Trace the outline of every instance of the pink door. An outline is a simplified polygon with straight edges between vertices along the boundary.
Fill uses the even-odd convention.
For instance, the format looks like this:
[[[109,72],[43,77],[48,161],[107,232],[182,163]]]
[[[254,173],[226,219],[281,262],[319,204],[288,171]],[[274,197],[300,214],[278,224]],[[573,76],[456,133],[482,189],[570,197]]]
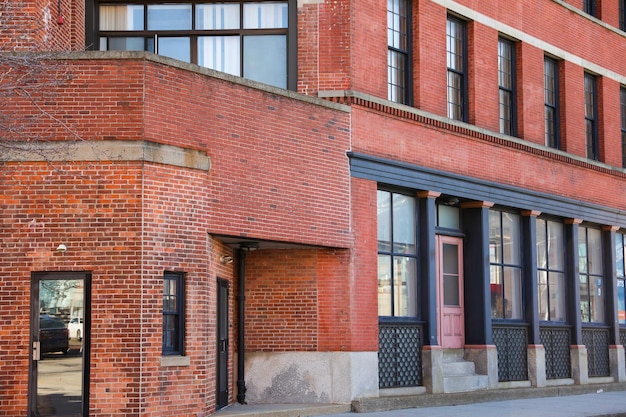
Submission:
[[[462,239],[448,236],[437,236],[437,274],[439,333],[440,344],[444,348],[462,348],[464,344],[464,324],[463,279]]]

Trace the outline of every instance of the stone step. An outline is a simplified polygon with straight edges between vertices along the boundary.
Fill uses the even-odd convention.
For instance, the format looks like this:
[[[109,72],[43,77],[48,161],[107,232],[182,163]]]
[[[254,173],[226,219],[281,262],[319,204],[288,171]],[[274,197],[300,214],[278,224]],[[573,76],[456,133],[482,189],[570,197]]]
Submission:
[[[454,376],[444,376],[444,392],[448,393],[467,392],[488,389],[488,376],[484,375],[458,375]]]
[[[444,376],[452,375],[457,376],[464,376],[475,375],[475,363],[468,361],[458,361],[454,362],[443,362],[443,372]]]

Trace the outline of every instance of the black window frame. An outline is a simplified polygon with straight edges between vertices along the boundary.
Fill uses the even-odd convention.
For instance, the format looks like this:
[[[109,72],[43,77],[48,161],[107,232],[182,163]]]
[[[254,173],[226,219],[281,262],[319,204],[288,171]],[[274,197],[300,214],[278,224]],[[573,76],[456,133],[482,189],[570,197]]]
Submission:
[[[412,15],[411,0],[388,0],[387,20],[388,24],[388,100],[402,104],[413,105],[412,82],[412,21],[411,19]],[[394,65],[397,61],[392,58],[397,57],[404,59],[404,64],[400,66]],[[396,16],[400,24],[399,28],[395,28]],[[397,46],[395,41],[396,37],[391,34],[397,35],[399,41]],[[394,6],[392,9],[388,9],[390,4]],[[402,82],[403,86],[394,82]],[[396,76],[391,76],[396,70]],[[398,73],[403,74],[398,77]]]
[[[600,161],[599,148],[598,111],[598,77],[585,71],[584,78],[584,102],[586,145],[586,156],[588,159]]]
[[[503,37],[499,37],[498,42],[498,71],[499,107],[500,133],[512,136],[517,136],[518,132],[517,125],[517,99],[516,76],[516,43],[509,39]],[[507,49],[510,54],[508,68],[502,64],[508,58],[503,55],[503,49]],[[509,104],[508,109],[506,109],[506,103],[502,101],[504,97],[508,98]],[[505,125],[508,120],[508,129]],[[508,83],[508,86],[502,83]]]
[[[544,108],[545,130],[545,142],[546,146],[557,149],[561,149],[560,114],[559,70],[559,65],[558,61],[545,55],[544,60]],[[549,88],[551,83],[552,90]]]
[[[186,314],[185,303],[186,299],[185,292],[185,274],[180,272],[173,272],[165,271],[163,277],[163,302],[162,311],[163,315],[162,326],[162,356],[169,356],[176,355],[185,356],[185,312]],[[175,309],[166,309],[168,297],[176,297]],[[175,286],[175,293],[170,292],[166,294],[166,282],[173,282]],[[167,317],[174,317],[174,329],[167,328]],[[166,333],[174,333],[172,339],[174,343],[168,344],[166,341]]]
[[[195,30],[195,5],[200,4],[225,3],[223,1],[209,0],[168,0],[167,4],[192,4],[192,30],[147,30],[146,20],[147,16],[147,5],[165,4],[163,1],[155,0],[86,0],[86,49],[99,50],[101,37],[122,37],[131,35],[145,38],[145,50],[149,50],[148,45],[150,38],[154,39],[154,36],[165,33],[169,36],[184,36],[190,38],[190,60],[194,65],[198,62],[196,46],[198,37],[203,36],[239,35],[243,44],[243,37],[247,35],[286,35],[286,90],[297,91],[297,0],[281,0],[287,2],[288,12],[288,23],[287,28],[266,29],[247,29],[209,30]],[[144,22],[144,31],[99,31],[99,8],[100,4],[145,5]],[[271,2],[277,0],[229,0],[229,3],[239,3],[242,9],[244,3],[256,3]],[[243,46],[240,50],[240,60],[242,79],[244,63],[244,50]]]
[[[621,130],[622,157],[622,167],[626,169],[626,87],[621,85],[620,90],[620,108]]]
[[[583,11],[588,14],[595,17],[597,16],[597,5],[596,0],[583,0]]]
[[[625,31],[626,31],[626,0],[619,0],[619,26],[620,30]]]
[[[464,122],[469,122],[469,112],[468,105],[469,101],[468,92],[468,38],[467,21],[452,15],[448,14],[446,24],[446,49],[447,71],[447,118]],[[458,31],[454,31],[461,36],[461,69],[449,66],[451,61],[450,56],[457,51],[450,51],[451,39],[459,39],[452,36],[450,29],[451,24],[457,25]],[[453,86],[451,86],[450,77],[459,77],[459,103],[451,101],[450,89],[457,89]],[[455,112],[451,112],[451,105],[455,107],[460,107],[460,117],[454,117]]]

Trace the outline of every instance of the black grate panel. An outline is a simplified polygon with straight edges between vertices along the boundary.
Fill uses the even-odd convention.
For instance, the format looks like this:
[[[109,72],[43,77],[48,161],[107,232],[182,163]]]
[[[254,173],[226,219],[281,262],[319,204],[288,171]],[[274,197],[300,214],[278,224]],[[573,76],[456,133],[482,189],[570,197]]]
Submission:
[[[540,339],[545,349],[546,373],[547,379],[571,378],[570,351],[570,329],[567,327],[550,327],[540,327]]]
[[[609,343],[609,329],[603,328],[584,328],[582,331],[582,340],[587,349],[588,367],[588,375],[591,377],[595,377],[610,376]]]
[[[422,376],[421,355],[422,339],[421,341],[422,330],[420,325],[412,324],[380,324],[379,329],[379,388],[403,387],[418,386],[422,385]]]
[[[499,326],[493,326],[493,339],[497,349],[498,361],[498,373],[499,381],[523,381],[528,379],[527,364],[527,328],[518,326]]]

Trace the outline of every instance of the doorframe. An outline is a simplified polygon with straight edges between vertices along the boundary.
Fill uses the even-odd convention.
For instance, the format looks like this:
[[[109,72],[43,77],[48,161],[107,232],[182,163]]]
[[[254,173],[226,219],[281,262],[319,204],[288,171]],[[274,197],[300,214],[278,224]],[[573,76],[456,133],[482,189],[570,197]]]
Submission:
[[[45,280],[83,280],[83,313],[82,358],[82,416],[89,416],[90,346],[91,322],[91,299],[92,277],[91,272],[87,271],[80,272],[74,271],[55,271],[53,272],[31,272],[31,281],[30,322],[29,324],[30,330],[28,353],[29,352],[28,408],[28,416],[36,417],[37,405],[37,393],[38,361],[34,360],[34,342],[39,338],[34,336],[39,327],[39,282]]]
[[[460,283],[459,288],[459,306],[462,312],[463,322],[461,328],[463,341],[461,348],[465,345],[465,315],[464,284],[465,286],[464,262],[463,258],[464,254],[463,246],[464,240],[462,237],[436,234],[436,281],[437,303],[437,336],[440,344],[445,350],[443,335],[443,311],[444,307],[443,296],[443,284],[442,257],[443,255],[442,250],[443,244],[447,243],[457,245],[458,249],[458,255],[459,279]]]
[[[227,406],[230,393],[230,382],[228,376],[229,372],[230,350],[230,333],[229,322],[230,318],[229,313],[230,301],[229,303],[230,293],[230,283],[226,280],[221,278],[217,278],[216,314],[216,410],[221,409]],[[221,377],[223,376],[220,370],[220,336],[221,324],[224,319],[226,320],[225,325],[226,326],[225,330],[227,335],[226,350],[226,360],[225,369],[226,375],[226,386],[222,387],[220,383]],[[222,388],[226,388],[226,398],[224,404],[221,403],[220,395],[220,391]],[[222,318],[220,311],[222,302],[225,303],[226,317]],[[222,288],[226,288],[226,299],[222,301],[220,293]]]

